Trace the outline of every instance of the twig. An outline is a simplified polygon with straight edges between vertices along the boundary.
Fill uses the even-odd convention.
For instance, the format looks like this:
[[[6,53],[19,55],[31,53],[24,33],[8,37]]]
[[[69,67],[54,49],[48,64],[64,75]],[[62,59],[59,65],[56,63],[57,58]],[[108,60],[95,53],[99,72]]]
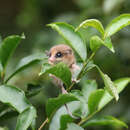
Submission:
[[[39,128],[38,130],[42,130],[42,128],[46,125],[44,124],[48,123],[48,118],[46,118],[46,119]]]
[[[90,119],[93,115],[94,115],[99,111],[96,111],[92,113],[92,114],[85,118],[81,120],[78,124],[79,125],[83,124],[85,122]]]
[[[68,104],[64,104],[68,114],[72,117],[72,118],[77,119],[77,117],[73,116],[67,105]],[[68,94],[68,93],[65,89],[62,83],[61,82],[61,86],[60,84],[62,94]]]
[[[91,61],[95,54],[95,52],[93,52],[89,58],[88,58],[86,62],[84,62],[83,66],[79,74],[78,75],[76,80],[80,80],[80,78],[81,78],[84,71],[84,70],[89,62],[90,61]],[[68,91],[70,91],[71,90],[75,83],[74,81],[67,90]]]

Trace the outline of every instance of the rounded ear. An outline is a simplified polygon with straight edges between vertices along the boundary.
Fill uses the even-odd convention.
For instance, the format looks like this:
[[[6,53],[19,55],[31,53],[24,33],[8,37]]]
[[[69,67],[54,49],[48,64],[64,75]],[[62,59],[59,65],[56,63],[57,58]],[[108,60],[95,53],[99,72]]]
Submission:
[[[68,54],[72,54],[72,50],[71,49],[67,49],[66,51]]]
[[[47,50],[45,50],[45,52],[46,56],[50,56],[50,52]]]

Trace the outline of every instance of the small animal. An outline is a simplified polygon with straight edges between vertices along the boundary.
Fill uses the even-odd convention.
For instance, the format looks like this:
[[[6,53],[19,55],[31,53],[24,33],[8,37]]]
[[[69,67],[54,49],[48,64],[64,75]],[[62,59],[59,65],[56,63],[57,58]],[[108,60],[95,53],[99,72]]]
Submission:
[[[62,44],[58,44],[60,45],[56,45],[51,48],[49,52],[47,52],[48,58],[49,56],[48,60],[49,64],[54,65],[60,62],[62,62],[66,64],[69,68],[72,74],[72,81],[76,81],[73,76],[75,72],[75,71],[80,69],[78,65],[76,65],[76,61],[75,58],[73,51],[68,45]],[[50,75],[53,79],[56,85],[57,84],[61,89],[61,91],[63,94],[68,93],[65,89],[63,85],[63,82],[59,79],[53,75]],[[65,103],[65,106],[69,115],[74,118],[75,118],[69,110],[68,106]]]
[[[74,72],[79,69],[79,66],[76,65],[76,62],[75,57],[73,51],[69,46],[64,44],[59,44],[61,45],[56,45],[51,48],[48,54],[49,57],[48,62],[52,65],[54,65],[60,62],[63,62],[64,63],[69,67],[72,74],[72,76]]]

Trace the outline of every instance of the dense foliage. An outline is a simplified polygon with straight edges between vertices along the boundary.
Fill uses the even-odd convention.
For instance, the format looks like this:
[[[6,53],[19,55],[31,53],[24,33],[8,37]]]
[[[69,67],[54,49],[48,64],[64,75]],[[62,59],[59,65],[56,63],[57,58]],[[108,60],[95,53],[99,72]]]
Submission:
[[[110,51],[114,53],[115,51],[111,41],[111,36],[120,30],[124,27],[130,25],[130,14],[122,14],[114,19],[109,23],[105,29],[100,21],[96,19],[88,19],[84,21],[76,28],[66,23],[53,23],[48,25],[58,32],[63,38],[67,44],[73,48],[77,54],[78,60],[81,68],[74,77],[78,80],[81,80],[91,69],[96,68],[98,71],[104,83],[104,87],[98,89],[96,81],[92,80],[84,79],[84,84],[80,85],[80,88],[75,88],[76,82],[71,81],[72,76],[70,71],[68,67],[63,63],[59,63],[54,66],[50,66],[47,62],[47,57],[42,53],[34,54],[21,59],[12,74],[8,75],[8,71],[6,69],[9,60],[20,41],[26,37],[22,34],[21,36],[15,35],[9,36],[1,41],[0,52],[0,69],[1,75],[0,98],[1,103],[2,101],[1,113],[14,113],[18,114],[16,126],[16,130],[25,130],[29,128],[35,129],[37,110],[34,106],[30,103],[29,98],[36,95],[40,92],[40,88],[36,86],[32,85],[28,85],[28,88],[26,92],[8,83],[16,74],[33,65],[40,63],[42,66],[41,73],[40,71],[39,75],[47,76],[44,74],[52,74],[61,79],[66,86],[66,88],[69,93],[60,95],[58,97],[49,99],[46,104],[46,113],[47,117],[45,121],[41,127],[44,127],[48,122],[48,129],[51,130],[65,130],[65,129],[69,130],[73,129],[78,130],[83,129],[89,126],[106,125],[115,125],[123,127],[128,127],[123,121],[119,120],[114,117],[110,116],[103,116],[93,117],[113,99],[117,101],[119,100],[119,94],[127,85],[130,81],[130,77],[124,77],[113,82],[110,77],[101,70],[99,66],[93,63],[93,58],[98,50],[102,46],[107,47]],[[81,28],[87,28],[88,26],[92,27],[96,29],[100,32],[100,35],[95,35],[90,38],[90,43],[91,55],[87,57],[87,49],[81,34],[77,31]],[[69,110],[78,118],[75,119],[68,115],[64,106],[67,102]]]
[[[103,130],[123,130],[130,127],[130,106],[129,102],[130,98],[129,94],[130,92],[129,82],[130,72],[130,43],[129,45],[130,37],[130,26],[123,27],[130,23],[125,22],[130,18],[121,19],[115,24],[110,24],[113,19],[115,19],[122,14],[130,14],[130,0],[71,0],[12,0],[14,1],[7,0],[5,1],[1,1],[0,8],[0,46],[6,49],[0,49],[1,53],[0,56],[1,60],[0,71],[1,76],[0,77],[1,89],[0,93],[1,97],[0,104],[0,129],[2,130],[27,129],[38,129],[43,122],[45,123],[44,130],[60,128],[60,129],[64,129],[67,127],[72,129],[73,128],[81,129],[80,125],[83,129],[92,130],[98,129]],[[85,71],[79,76],[80,82],[73,84],[71,82],[71,78],[61,76],[66,72],[58,73],[58,74],[64,83],[66,83],[66,88],[69,94],[65,95],[61,95],[59,88],[52,83],[52,79],[48,75],[48,73],[55,73],[51,70],[56,70],[57,67],[63,68],[66,66],[59,64],[53,68],[49,68],[45,54],[45,50],[49,50],[52,46],[61,43],[65,43],[71,46],[75,53],[77,62],[81,69],[83,66],[83,62],[87,61]],[[70,110],[78,119],[74,119],[69,116],[64,107],[63,103],[66,103]],[[71,37],[63,35],[63,29],[69,32],[71,29]],[[85,119],[87,116],[87,120],[77,126],[81,120]],[[54,104],[57,105],[50,108],[50,104]],[[114,91],[110,91],[113,87],[110,86],[115,86]],[[59,105],[54,103],[60,100]],[[81,45],[76,48],[75,49],[75,45]],[[71,76],[69,70],[67,75]],[[50,27],[54,28],[55,31],[54,32]],[[56,30],[61,35],[57,35]],[[108,91],[108,93],[103,93],[103,91]],[[86,104],[89,104],[89,110]],[[74,37],[78,37],[76,41]],[[6,44],[10,44],[8,48]],[[94,104],[90,104],[92,100]],[[43,67],[41,66],[48,67],[48,69]],[[10,36],[10,35],[15,34],[17,35]],[[100,94],[99,98],[96,97]],[[102,98],[105,96],[106,94],[106,98]],[[87,100],[90,98],[91,96],[91,100]],[[31,121],[35,118],[36,120]],[[24,32],[25,36],[22,33]]]

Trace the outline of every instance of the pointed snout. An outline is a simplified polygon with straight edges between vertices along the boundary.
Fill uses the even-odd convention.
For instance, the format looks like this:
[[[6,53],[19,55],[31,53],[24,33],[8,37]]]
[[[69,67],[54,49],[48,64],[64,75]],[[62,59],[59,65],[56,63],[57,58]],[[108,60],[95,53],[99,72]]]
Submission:
[[[55,57],[51,56],[48,60],[50,64],[53,64],[55,61]]]

